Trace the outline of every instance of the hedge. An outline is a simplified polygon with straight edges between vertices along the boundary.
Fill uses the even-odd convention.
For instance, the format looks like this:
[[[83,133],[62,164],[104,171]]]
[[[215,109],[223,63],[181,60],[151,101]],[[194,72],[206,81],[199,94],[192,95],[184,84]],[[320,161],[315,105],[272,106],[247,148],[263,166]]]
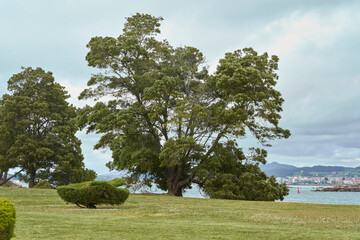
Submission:
[[[42,180],[38,182],[35,186],[35,188],[44,189],[53,189],[53,188],[49,182],[45,180]]]
[[[15,236],[14,235],[14,231],[16,216],[15,208],[13,203],[6,199],[0,197],[0,240],[6,240],[10,239]]]
[[[130,193],[128,189],[118,188],[114,185],[120,184],[120,180],[116,180],[113,185],[111,182],[103,181],[92,181],[80,183],[73,184],[65,186],[60,186],[56,188],[59,195],[63,200],[69,203],[73,203],[79,206],[79,207],[96,208],[96,205],[102,204],[119,205],[125,202],[128,197]]]

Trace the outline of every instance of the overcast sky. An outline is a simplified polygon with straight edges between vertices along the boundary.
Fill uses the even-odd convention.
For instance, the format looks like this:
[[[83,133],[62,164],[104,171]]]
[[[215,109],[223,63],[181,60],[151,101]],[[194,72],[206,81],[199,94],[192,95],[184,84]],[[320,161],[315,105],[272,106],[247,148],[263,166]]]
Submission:
[[[285,100],[280,126],[290,129],[292,136],[288,139],[273,142],[273,147],[268,150],[269,154],[268,161],[301,166],[325,165],[360,166],[360,13],[360,1],[303,0],[293,1],[284,0],[212,1],[168,1],[64,0],[60,1],[50,0],[14,0],[10,1],[0,0],[0,95],[6,93],[7,81],[12,75],[21,71],[20,67],[39,67],[52,72],[56,81],[63,85],[72,96],[70,102],[77,106],[84,105],[76,99],[96,69],[89,68],[85,59],[87,51],[86,45],[93,36],[117,36],[121,34],[125,18],[139,12],[163,17],[161,38],[166,39],[174,46],[194,46],[202,51],[211,70],[215,70],[219,59],[227,52],[246,47],[252,47],[260,53],[265,52],[280,57],[278,89],[282,94]],[[92,146],[97,142],[98,136],[79,133],[82,143],[86,166],[101,174],[109,170],[104,166],[111,158],[111,151],[93,151]]]

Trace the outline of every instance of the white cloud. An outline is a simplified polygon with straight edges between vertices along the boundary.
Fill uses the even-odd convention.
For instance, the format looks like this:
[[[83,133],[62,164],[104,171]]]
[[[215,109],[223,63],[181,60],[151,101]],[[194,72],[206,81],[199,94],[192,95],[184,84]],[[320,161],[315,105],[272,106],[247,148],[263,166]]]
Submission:
[[[276,52],[282,54],[288,54],[300,46],[309,43],[314,44],[318,47],[325,47],[334,43],[338,37],[351,24],[349,13],[345,12],[341,12],[328,16],[323,16],[314,12],[310,12],[304,15],[303,13],[297,12],[290,16],[270,24],[265,27],[265,32],[270,35],[274,34],[275,35],[274,39],[269,48],[271,52]]]
[[[84,106],[86,105],[85,101],[82,101],[78,100],[78,97],[82,91],[86,88],[86,86],[78,85],[70,83],[70,80],[65,79],[59,81],[60,85],[61,85],[66,88],[65,89],[70,95],[71,96],[68,100],[68,102],[76,106],[81,107],[79,106]]]
[[[340,162],[347,163],[356,163],[360,162],[360,158],[356,158],[354,159],[341,159]]]
[[[81,100],[78,99],[79,96],[81,92],[87,88],[88,88],[86,85],[76,84],[71,83],[70,80],[64,79],[59,81],[60,85],[61,85],[66,88],[64,89],[70,94],[70,98],[68,100],[69,103],[72,104],[77,107],[83,107],[86,105],[88,105],[93,106],[96,102],[100,101],[107,102],[113,98],[106,96],[107,97],[103,97],[96,101],[91,99]],[[78,82],[84,82],[82,81],[75,81]]]

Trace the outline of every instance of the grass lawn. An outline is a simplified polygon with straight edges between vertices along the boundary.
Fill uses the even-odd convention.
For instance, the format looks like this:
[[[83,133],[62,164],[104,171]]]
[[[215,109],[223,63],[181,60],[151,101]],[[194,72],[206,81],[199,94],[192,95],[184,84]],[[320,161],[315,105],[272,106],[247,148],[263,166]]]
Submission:
[[[257,202],[201,199],[172,197],[164,195],[148,195],[132,194],[124,205],[114,207],[108,206],[100,206],[96,209],[81,209],[74,205],[68,205],[62,201],[55,190],[29,189],[0,188],[0,196],[10,200],[15,204],[17,217],[15,229],[16,239],[24,240],[29,239],[72,239],[76,240],[83,239],[183,239],[322,239],[360,239],[360,206],[348,205],[332,205],[274,202]]]

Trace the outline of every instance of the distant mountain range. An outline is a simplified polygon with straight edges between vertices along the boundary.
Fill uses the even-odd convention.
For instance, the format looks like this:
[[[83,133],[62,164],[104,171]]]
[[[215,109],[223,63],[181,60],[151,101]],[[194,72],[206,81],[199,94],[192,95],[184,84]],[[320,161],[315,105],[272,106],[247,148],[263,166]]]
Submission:
[[[127,176],[127,171],[113,171],[115,172],[104,173],[106,174],[101,174],[97,176],[96,180],[107,181],[111,180],[115,178],[123,178]]]
[[[272,176],[273,175],[276,177],[280,177],[293,176],[294,173],[298,171],[298,168],[294,166],[290,165],[282,164],[275,162],[271,162],[273,163],[268,163],[264,165],[262,163],[260,166],[261,170],[267,174],[268,176]]]
[[[312,177],[316,176],[321,177],[356,177],[354,176],[360,177],[360,167],[353,168],[340,166],[324,166],[302,167],[296,167],[291,165],[276,163],[278,162],[271,162],[273,163],[268,163],[264,165],[260,165],[261,170],[265,172],[269,176],[281,177],[294,176],[307,176]],[[101,174],[97,176],[96,180],[103,180],[108,181],[118,177],[123,178],[128,175],[126,171],[121,171],[117,172],[110,172],[105,174]]]
[[[353,168],[340,166],[325,166],[301,167],[297,167],[290,165],[282,164],[275,162],[274,162],[263,165],[260,166],[261,170],[265,172],[269,176],[281,177],[292,176],[310,176],[328,177],[332,176],[337,177],[356,177],[354,176],[360,177],[360,167]]]

